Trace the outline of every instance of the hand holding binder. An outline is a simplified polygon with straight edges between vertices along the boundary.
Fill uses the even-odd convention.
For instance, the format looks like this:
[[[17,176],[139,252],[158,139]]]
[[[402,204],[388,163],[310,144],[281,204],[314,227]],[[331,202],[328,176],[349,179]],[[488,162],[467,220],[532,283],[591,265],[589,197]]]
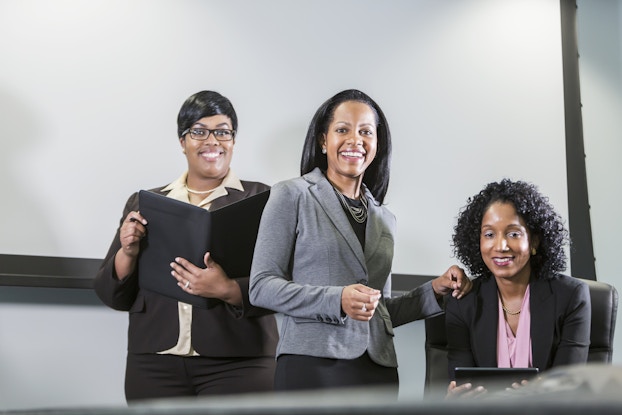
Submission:
[[[197,267],[184,258],[178,257],[171,263],[172,275],[177,281],[177,286],[181,288],[184,292],[208,298],[217,298],[227,302],[231,301],[231,304],[240,305],[243,300],[239,285],[228,277],[222,267],[211,258],[211,254],[209,252],[204,255],[204,267]]]
[[[262,212],[269,195],[269,190],[212,211],[211,211],[158,194],[142,190],[139,193],[139,208],[141,213],[148,221],[146,237],[142,241],[138,264],[139,283],[141,287],[181,301],[201,307],[209,307],[214,304],[214,300],[190,294],[181,289],[171,274],[170,264],[177,257],[182,257],[201,268],[205,268],[203,259],[206,252],[221,266],[230,278],[249,276],[257,233]]]

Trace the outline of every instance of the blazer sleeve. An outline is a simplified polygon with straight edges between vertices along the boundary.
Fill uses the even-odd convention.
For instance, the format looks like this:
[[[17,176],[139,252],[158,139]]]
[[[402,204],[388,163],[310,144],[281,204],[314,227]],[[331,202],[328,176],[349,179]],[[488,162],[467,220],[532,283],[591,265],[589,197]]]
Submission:
[[[431,281],[429,281],[401,296],[387,299],[386,303],[391,319],[393,327],[397,327],[411,322],[417,320],[435,316],[443,312],[441,307],[435,296]]]
[[[242,307],[235,306],[225,303],[225,305],[234,318],[249,318],[260,317],[271,314],[274,314],[274,311],[264,308],[255,306],[250,302],[249,293],[249,289],[250,277],[243,277],[239,278],[235,278],[235,280],[238,284],[240,288],[242,296]]]
[[[574,289],[567,307],[561,328],[561,336],[553,362],[553,366],[565,365],[579,363],[585,363],[587,360],[590,342],[591,320],[591,301],[589,291],[589,287],[584,283],[579,283]]]
[[[138,193],[134,193],[128,200],[124,208],[122,216],[114,238],[105,257],[99,270],[94,279],[94,289],[97,295],[104,304],[116,310],[127,311],[131,308],[137,296],[138,290],[138,278],[136,270],[131,274],[120,280],[116,274],[114,264],[116,254],[121,247],[120,238],[120,228],[123,221],[131,211],[137,210],[138,206]]]
[[[338,325],[341,321],[341,294],[343,287],[301,284],[294,282],[290,268],[297,241],[297,227],[300,220],[298,204],[301,203],[301,191],[293,181],[279,183],[272,187],[271,193],[263,213],[257,239],[251,272],[249,292],[250,300],[253,305],[270,309],[294,317],[315,320],[320,314],[324,321]],[[303,270],[310,270],[316,258],[307,254],[309,264],[298,265]],[[301,209],[302,214],[315,214]],[[310,246],[305,249],[313,250]]]

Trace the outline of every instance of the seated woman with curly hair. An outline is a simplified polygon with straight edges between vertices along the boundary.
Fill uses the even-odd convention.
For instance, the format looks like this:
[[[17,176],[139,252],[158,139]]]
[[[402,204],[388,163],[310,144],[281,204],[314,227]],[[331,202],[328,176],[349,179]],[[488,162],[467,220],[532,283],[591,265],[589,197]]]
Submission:
[[[587,284],[559,273],[566,268],[565,244],[568,240],[568,232],[546,197],[541,195],[533,184],[505,179],[500,182],[491,183],[470,199],[459,215],[453,237],[454,254],[475,279],[471,292],[459,301],[449,297],[446,309],[446,321],[450,383],[447,396],[462,395],[471,388],[470,384],[456,385],[454,371],[455,367],[537,367],[542,371],[556,366],[587,362],[590,338],[591,304]]]

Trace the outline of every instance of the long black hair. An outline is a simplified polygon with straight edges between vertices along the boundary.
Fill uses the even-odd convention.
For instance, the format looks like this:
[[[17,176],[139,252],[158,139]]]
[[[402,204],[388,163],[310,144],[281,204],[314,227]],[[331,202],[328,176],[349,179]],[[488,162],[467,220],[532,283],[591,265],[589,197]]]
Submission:
[[[309,126],[303,148],[300,171],[302,176],[317,167],[325,172],[328,166],[326,155],[321,152],[321,140],[328,131],[328,127],[333,120],[335,109],[344,102],[353,101],[364,103],[370,107],[376,115],[377,133],[377,151],[376,156],[363,175],[363,182],[371,192],[378,203],[382,204],[387,193],[390,176],[391,146],[391,137],[389,127],[385,116],[378,104],[366,94],[356,89],[349,89],[338,93],[323,103],[316,112]]]

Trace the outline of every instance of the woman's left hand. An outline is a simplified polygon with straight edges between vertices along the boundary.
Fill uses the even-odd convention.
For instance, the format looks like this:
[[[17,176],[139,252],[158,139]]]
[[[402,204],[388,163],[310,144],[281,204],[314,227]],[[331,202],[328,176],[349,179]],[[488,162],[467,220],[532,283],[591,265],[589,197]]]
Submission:
[[[228,278],[221,266],[211,259],[209,251],[204,255],[204,262],[207,268],[200,268],[183,258],[178,257],[170,264],[172,268],[172,275],[176,278],[178,286],[188,293],[204,297],[220,299],[230,304],[238,306],[242,306],[242,297],[239,285],[233,280]]]
[[[341,300],[341,307],[343,312],[351,318],[360,321],[370,321],[378,305],[381,295],[380,291],[359,283],[344,287],[342,291]]]
[[[453,297],[460,299],[470,291],[472,287],[472,282],[466,275],[463,269],[455,265],[453,265],[443,274],[432,281],[432,285],[435,293],[439,298],[447,294],[451,293]]]

